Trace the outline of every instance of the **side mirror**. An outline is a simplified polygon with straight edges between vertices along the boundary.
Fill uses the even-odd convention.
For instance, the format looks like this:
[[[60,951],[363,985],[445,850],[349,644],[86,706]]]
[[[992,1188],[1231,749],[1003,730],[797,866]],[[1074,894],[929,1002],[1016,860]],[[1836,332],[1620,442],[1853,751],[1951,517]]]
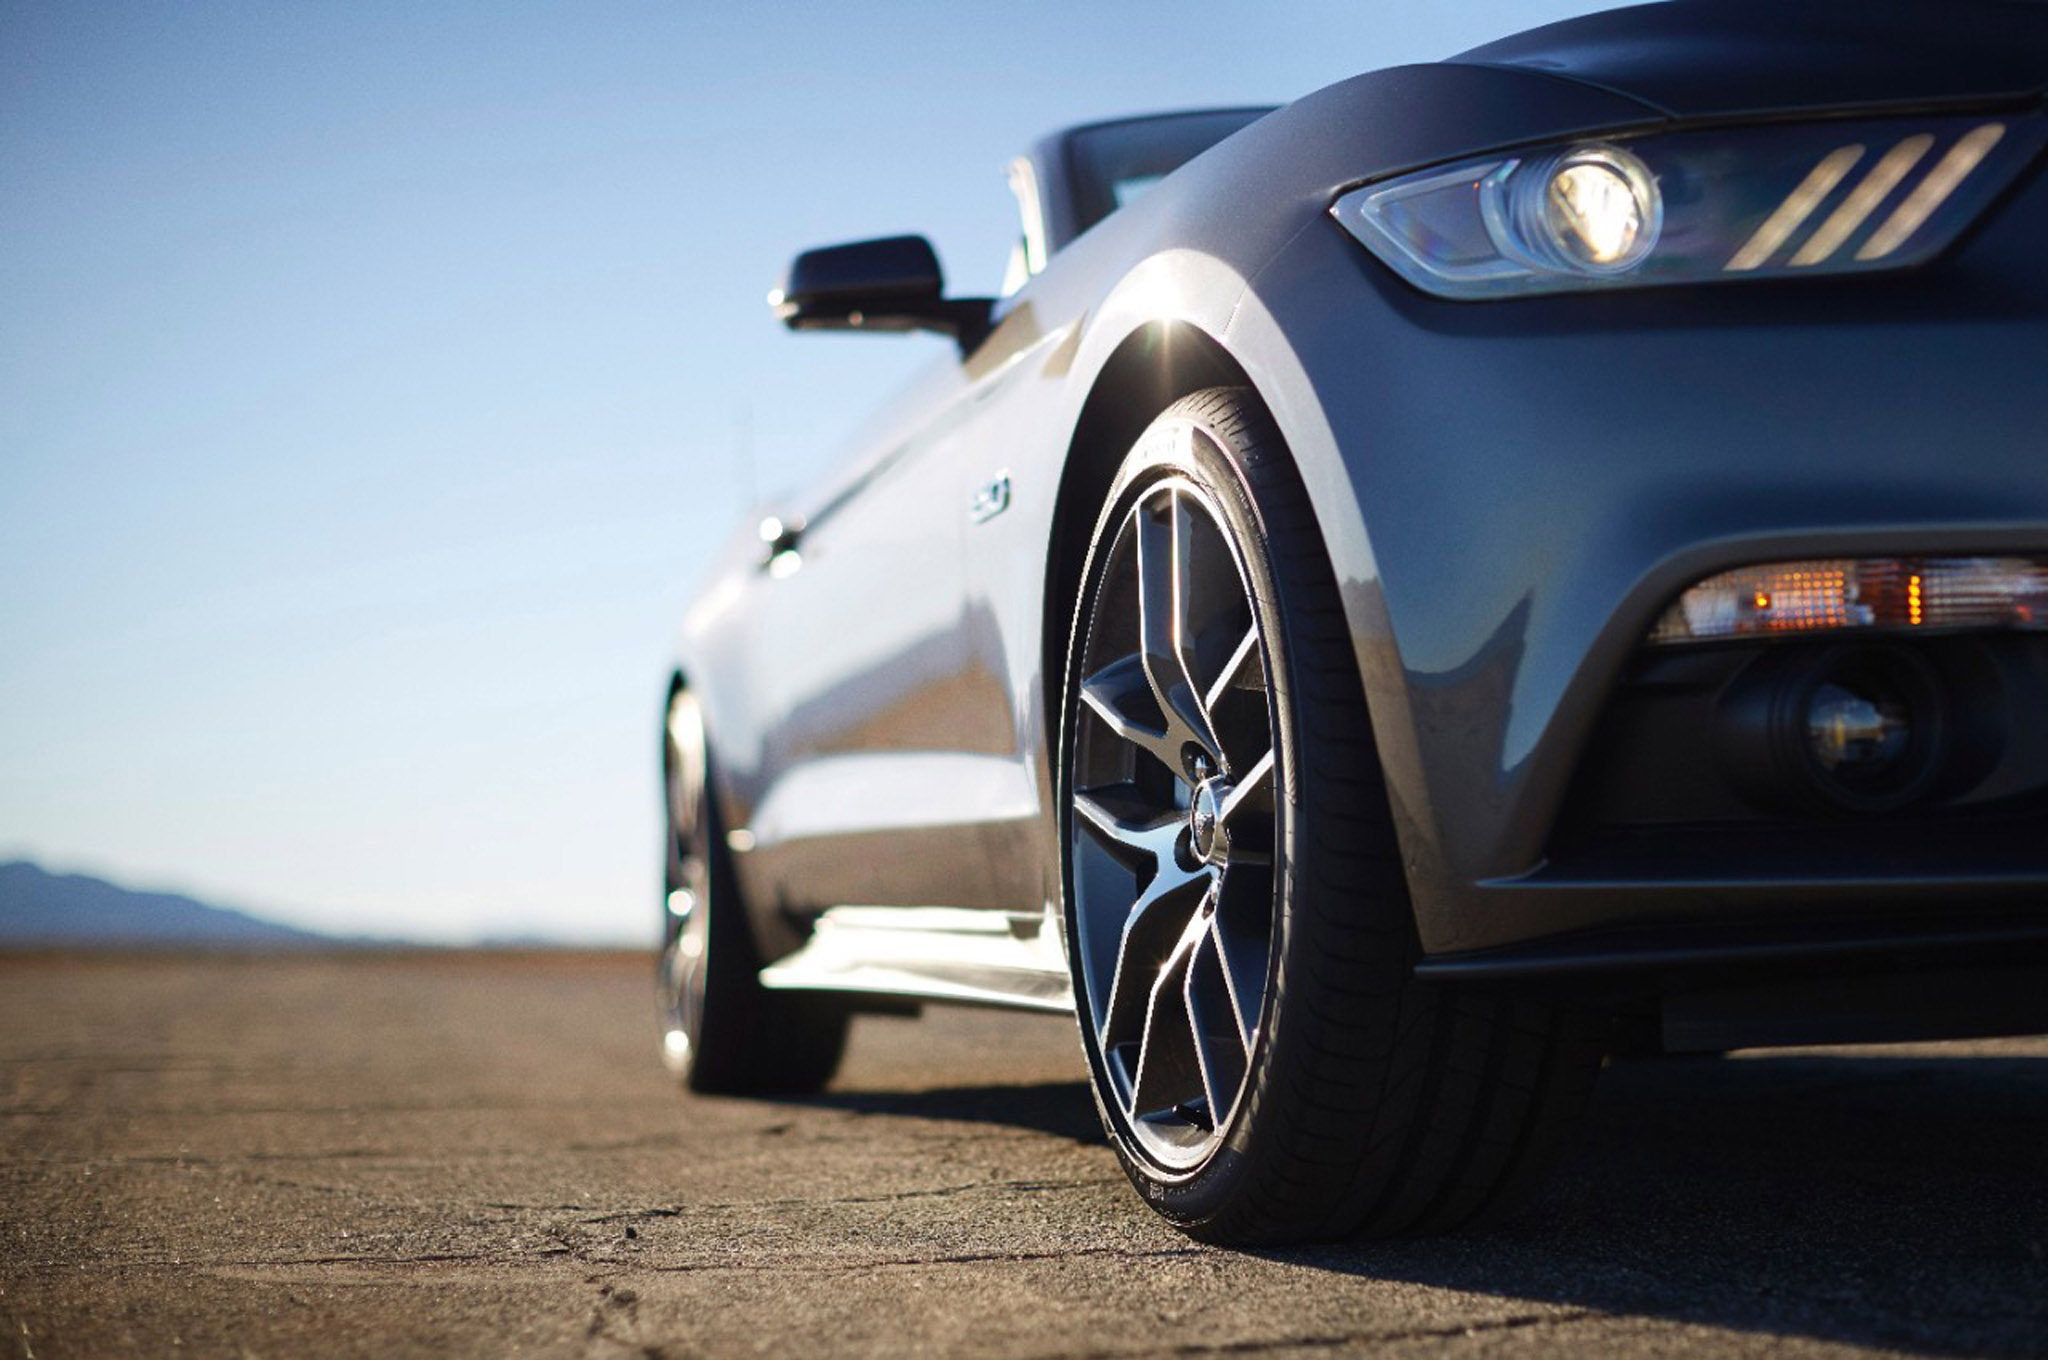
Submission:
[[[991,330],[992,298],[946,299],[938,258],[923,236],[907,235],[808,250],[795,257],[782,287],[769,295],[769,301],[777,316],[792,330],[831,330],[934,331],[954,336],[964,356]]]

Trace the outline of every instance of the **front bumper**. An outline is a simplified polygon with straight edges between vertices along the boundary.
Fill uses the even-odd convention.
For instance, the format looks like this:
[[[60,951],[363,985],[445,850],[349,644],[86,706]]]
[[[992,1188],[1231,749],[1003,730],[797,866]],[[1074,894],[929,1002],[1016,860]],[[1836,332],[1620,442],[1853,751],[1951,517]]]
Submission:
[[[1733,565],[1830,555],[2048,553],[2048,230],[2048,181],[2037,170],[1948,258],[1890,277],[1724,285],[1468,305],[1426,299],[1401,284],[1338,230],[1304,230],[1257,278],[1228,336],[1288,437],[1315,500],[1350,616],[1426,955],[1447,957],[1666,927],[1787,931],[1838,941],[1940,930],[1960,912],[1995,907],[2019,935],[2048,934],[2048,820],[2024,808],[1943,840],[1907,813],[1889,814],[1900,854],[1808,853],[1712,824],[1664,824],[1599,856],[1560,847],[1577,781],[1618,687],[1658,614],[1685,586]]]

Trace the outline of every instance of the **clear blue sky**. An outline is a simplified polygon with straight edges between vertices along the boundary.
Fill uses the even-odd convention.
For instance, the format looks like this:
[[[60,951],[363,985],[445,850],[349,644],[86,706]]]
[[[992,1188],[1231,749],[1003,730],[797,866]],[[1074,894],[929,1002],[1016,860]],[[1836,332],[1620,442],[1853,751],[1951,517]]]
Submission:
[[[1014,228],[1001,165],[1039,133],[1066,122],[1178,106],[1284,101],[1361,70],[1434,57],[1592,6],[1572,3],[1173,5],[774,4],[51,3],[0,4],[0,773],[0,853],[196,893],[321,928],[448,940],[522,931],[579,940],[649,941],[657,899],[656,738],[668,639],[716,545],[755,490],[798,484],[826,464],[856,414],[944,348],[935,338],[786,336],[762,304],[789,255],[803,246],[907,230],[929,233],[962,291],[992,291]]]

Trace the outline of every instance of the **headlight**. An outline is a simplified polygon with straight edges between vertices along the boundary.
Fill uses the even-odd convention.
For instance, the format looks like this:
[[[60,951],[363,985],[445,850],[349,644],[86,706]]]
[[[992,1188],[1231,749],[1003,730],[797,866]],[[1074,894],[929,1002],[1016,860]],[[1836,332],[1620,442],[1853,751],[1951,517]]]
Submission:
[[[1935,118],[1786,125],[1642,136],[1472,159],[1361,186],[1338,197],[1330,211],[1346,230],[1410,283],[1441,298],[1480,299],[1589,289],[1897,269],[1923,262],[1947,247],[2040,150],[2048,124],[2028,118]]]
[[[1594,276],[1623,273],[1636,267],[1654,248],[1662,227],[1662,198],[1652,174],[1640,159],[1620,147],[1595,146],[1576,148],[1531,174],[1507,177],[1509,218],[1505,235],[1529,252],[1534,262]]]

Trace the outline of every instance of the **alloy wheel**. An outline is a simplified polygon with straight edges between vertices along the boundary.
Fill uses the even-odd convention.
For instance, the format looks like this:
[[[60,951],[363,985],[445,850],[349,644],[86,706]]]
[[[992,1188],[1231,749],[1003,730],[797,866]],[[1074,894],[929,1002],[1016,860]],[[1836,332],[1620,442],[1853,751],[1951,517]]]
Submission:
[[[1078,672],[1066,826],[1084,1023],[1091,1026],[1111,1112],[1147,1157],[1168,1173],[1191,1171],[1206,1162],[1227,1136],[1254,1063],[1271,971],[1278,831],[1275,720],[1258,617],[1241,554],[1208,492],[1184,477],[1170,477],[1145,487],[1119,523],[1093,582],[1089,629]]]

